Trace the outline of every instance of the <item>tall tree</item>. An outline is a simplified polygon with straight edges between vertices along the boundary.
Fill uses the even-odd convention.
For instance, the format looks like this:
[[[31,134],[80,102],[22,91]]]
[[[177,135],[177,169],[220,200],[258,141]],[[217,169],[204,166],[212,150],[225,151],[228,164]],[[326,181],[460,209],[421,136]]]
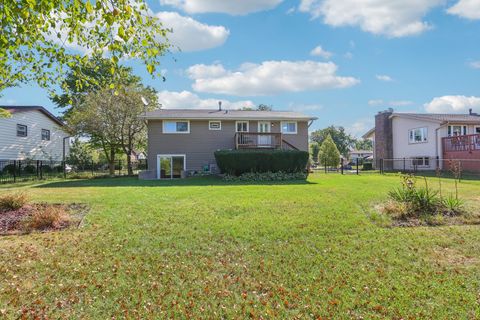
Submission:
[[[271,111],[273,110],[273,106],[272,105],[260,104],[259,104],[256,109],[256,110],[261,111]]]
[[[10,112],[9,112],[6,110],[2,108],[0,108],[0,118],[10,118],[11,116]]]
[[[320,145],[316,142],[312,142],[310,145],[311,155],[312,155],[312,159],[314,162],[318,162],[318,158],[320,149]]]
[[[119,142],[120,146],[127,158],[128,175],[133,175],[133,170],[131,158],[134,150],[140,146],[145,145],[147,136],[145,121],[139,117],[145,112],[153,110],[159,107],[156,91],[149,87],[145,87],[141,85],[131,85],[119,91],[116,106],[118,112],[120,116],[120,121]],[[143,103],[145,102],[149,103],[146,105]]]
[[[367,139],[362,139],[360,140],[356,140],[355,145],[355,149],[360,150],[373,150],[373,143],[371,140]]]
[[[319,151],[319,160],[321,164],[325,164],[327,166],[332,166],[336,167],[339,165],[340,161],[340,153],[333,139],[330,135],[327,135],[322,144]]]
[[[62,83],[60,90],[51,93],[50,99],[66,114],[72,109],[81,104],[89,93],[97,90],[101,90],[108,87],[112,88],[121,87],[132,85],[141,85],[141,77],[133,75],[131,67],[119,66],[117,72],[112,74],[111,70],[114,65],[111,60],[98,56],[94,56],[89,59],[82,62],[70,68],[70,69]]]
[[[346,132],[344,128],[340,126],[336,127],[332,125],[326,128],[314,131],[311,135],[311,140],[318,143],[318,144],[322,145],[325,139],[330,136],[333,140],[340,153],[344,156],[346,156],[351,148],[354,147],[355,139]]]
[[[116,96],[114,90],[109,88],[88,93],[83,102],[70,112],[67,117],[67,122],[74,130],[78,135],[88,137],[92,145],[102,149],[108,162],[110,175],[114,175],[115,171],[115,164],[116,154],[120,148],[119,137],[119,133],[121,129],[121,118],[119,113],[116,108],[117,104]]]
[[[144,0],[8,0],[0,2],[0,71],[0,91],[27,81],[36,81],[40,86],[49,87],[53,84],[58,84],[66,68],[75,66],[88,59],[89,55],[106,54],[112,61],[111,73],[115,74],[119,67],[121,59],[134,58],[144,63],[148,72],[154,76],[159,75],[160,57],[168,51],[170,46],[167,39],[168,29],[164,28],[159,20],[148,7]],[[83,74],[77,73],[79,81],[76,85],[81,86],[85,78]],[[81,48],[84,52],[80,52],[74,48]]]

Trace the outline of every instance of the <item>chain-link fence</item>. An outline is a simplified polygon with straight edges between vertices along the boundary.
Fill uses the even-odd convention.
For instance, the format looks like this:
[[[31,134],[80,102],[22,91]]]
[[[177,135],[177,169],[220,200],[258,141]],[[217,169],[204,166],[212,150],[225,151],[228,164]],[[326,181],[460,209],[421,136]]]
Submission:
[[[0,160],[0,183],[12,183],[57,178],[88,178],[106,176],[124,176],[129,175],[128,165],[126,160],[117,160],[112,164],[105,162],[92,162],[72,163],[60,161],[30,160]],[[132,170],[131,174],[136,175],[141,171],[148,169],[147,160],[137,160],[131,162]]]

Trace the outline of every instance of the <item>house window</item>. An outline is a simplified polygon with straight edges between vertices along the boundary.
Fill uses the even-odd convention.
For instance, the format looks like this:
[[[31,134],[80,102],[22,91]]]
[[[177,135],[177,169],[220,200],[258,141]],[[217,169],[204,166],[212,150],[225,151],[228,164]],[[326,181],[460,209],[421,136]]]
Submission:
[[[236,132],[248,132],[249,130],[249,122],[247,121],[237,121],[236,124]]]
[[[419,128],[413,129],[409,131],[409,142],[412,143],[416,143],[427,142],[427,138],[428,128],[424,127],[425,128]]]
[[[412,158],[412,165],[418,167],[428,167],[430,166],[429,162],[430,158],[428,157],[414,157],[416,158]]]
[[[190,125],[189,121],[163,121],[163,133],[181,133],[183,134],[190,133]]]
[[[221,121],[209,121],[209,130],[221,130]]]
[[[291,121],[287,122],[282,122],[281,125],[281,129],[282,133],[287,134],[297,134],[297,122]]]
[[[26,125],[18,124],[17,125],[16,129],[17,131],[17,136],[20,137],[27,137],[27,127]]]
[[[45,141],[50,141],[50,130],[45,129],[41,129],[41,139]]]
[[[448,128],[448,136],[453,136],[466,135],[467,133],[467,126],[465,125],[449,125]]]

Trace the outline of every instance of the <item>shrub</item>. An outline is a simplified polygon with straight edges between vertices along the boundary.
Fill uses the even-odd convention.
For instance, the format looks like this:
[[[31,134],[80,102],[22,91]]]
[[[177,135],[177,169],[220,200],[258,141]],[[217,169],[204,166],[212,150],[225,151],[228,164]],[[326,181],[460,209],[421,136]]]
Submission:
[[[3,168],[2,172],[8,174],[13,175],[15,170],[15,166],[13,164],[9,164],[7,165]]]
[[[373,164],[370,162],[366,162],[368,163],[364,163],[363,166],[362,170],[366,171],[373,170]]]
[[[23,167],[23,171],[28,174],[32,174],[36,173],[36,166],[32,165],[25,165],[27,166]]]
[[[283,172],[266,172],[264,173],[244,173],[239,176],[225,175],[224,178],[225,181],[248,181],[252,182],[257,181],[277,181],[300,180],[305,180],[309,174],[306,172],[287,173]]]
[[[0,210],[17,210],[21,208],[27,204],[29,200],[28,196],[24,193],[11,193],[0,196]]]
[[[43,206],[44,207],[39,207],[27,218],[22,222],[22,229],[27,232],[33,230],[41,230],[59,228],[71,220],[63,207]]]
[[[286,151],[282,150],[222,150],[214,152],[217,164],[221,172],[226,174],[238,176],[244,173],[255,172],[255,173],[276,172],[292,173],[299,172],[305,172],[309,156],[308,152],[305,151],[291,150]]]
[[[453,195],[451,194],[446,198],[444,198],[442,202],[444,207],[445,207],[449,214],[454,215],[455,215],[463,211],[464,202],[461,200],[457,198]]]

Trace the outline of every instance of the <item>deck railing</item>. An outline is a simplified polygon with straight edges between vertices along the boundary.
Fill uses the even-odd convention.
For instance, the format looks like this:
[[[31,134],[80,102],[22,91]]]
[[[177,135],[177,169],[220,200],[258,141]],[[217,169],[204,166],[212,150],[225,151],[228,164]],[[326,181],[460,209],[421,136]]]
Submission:
[[[480,151],[480,134],[472,134],[470,135],[462,135],[458,136],[446,137],[442,139],[443,143],[443,152],[467,152]]]
[[[264,133],[242,132],[237,132],[235,135],[235,143],[236,149],[255,149],[259,148],[282,149],[282,133]]]

